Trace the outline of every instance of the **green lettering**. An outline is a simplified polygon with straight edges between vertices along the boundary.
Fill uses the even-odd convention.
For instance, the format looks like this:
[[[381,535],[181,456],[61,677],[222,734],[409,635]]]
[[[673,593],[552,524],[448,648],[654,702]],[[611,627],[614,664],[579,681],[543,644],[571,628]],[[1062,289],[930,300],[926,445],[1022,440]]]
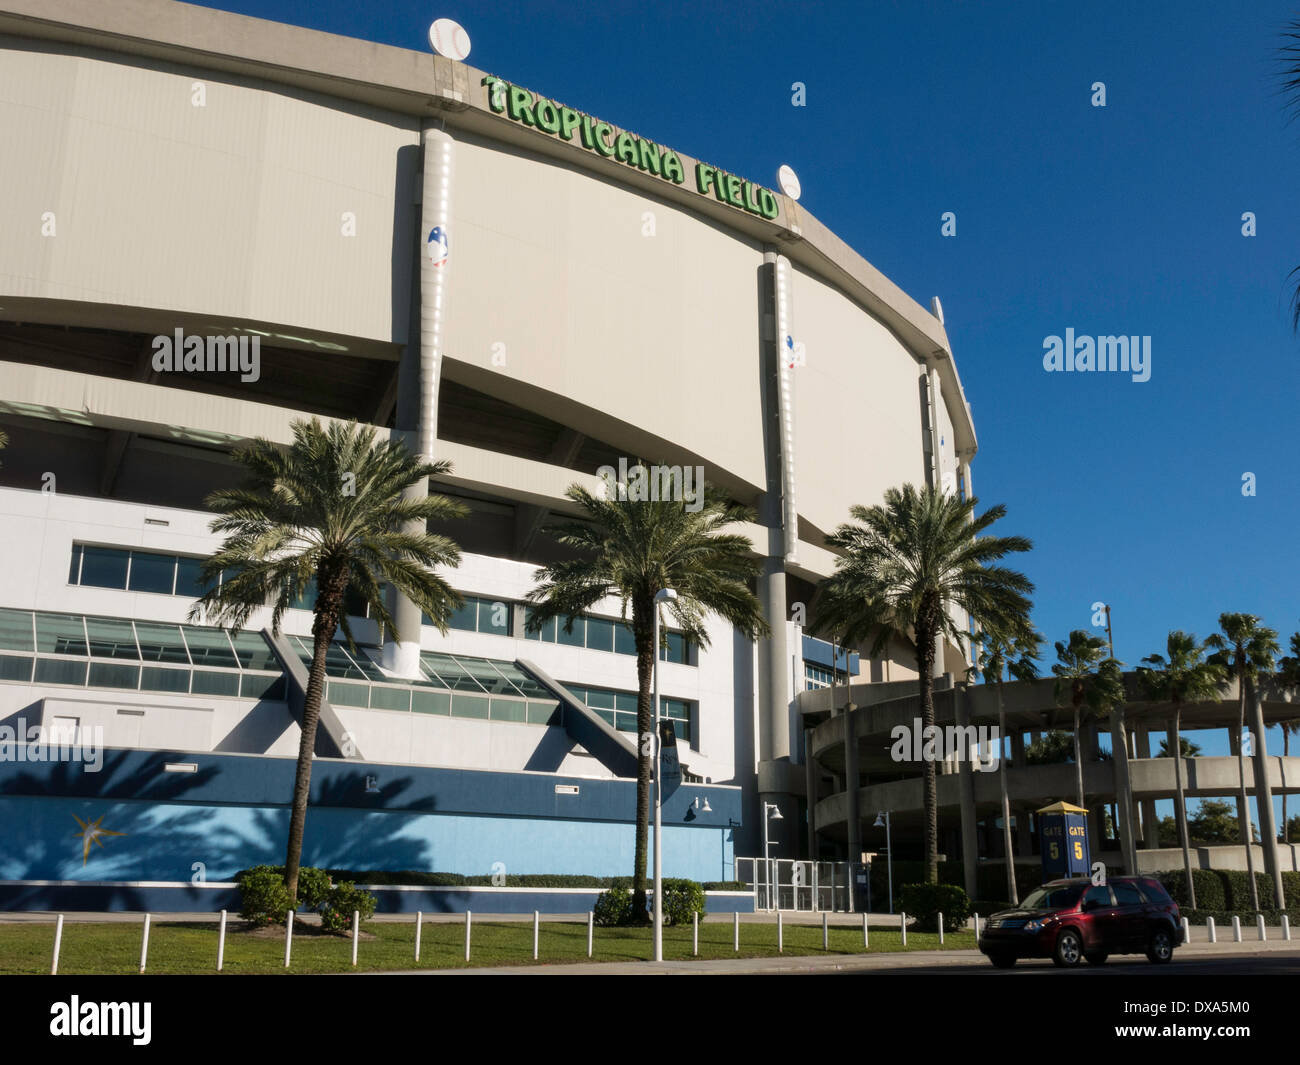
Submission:
[[[536,121],[532,111],[533,96],[529,91],[510,84],[508,95],[508,113],[510,118],[532,126],[536,126]]]
[[[775,195],[769,190],[765,188],[760,188],[758,193],[760,210],[761,215],[768,219],[776,219],[779,213],[779,206]]]
[[[638,165],[639,155],[637,148],[638,139],[628,132],[623,132],[618,135],[615,144],[615,155],[621,161],[633,166]]]
[[[658,176],[662,176],[662,167],[659,147],[652,142],[642,139],[639,143],[639,168]]]
[[[579,125],[579,117],[578,113],[567,107],[560,107],[560,131],[559,135],[566,140],[571,140],[573,131]]]
[[[664,149],[662,157],[663,176],[680,185],[684,182],[684,173],[681,161],[677,154],[670,149]]]
[[[741,179],[735,175],[726,175],[725,183],[727,187],[728,197],[728,201],[735,206],[743,206],[741,198]]]
[[[588,149],[595,149],[596,143],[592,127],[592,120],[590,116],[585,114],[581,116],[581,123],[580,127],[582,146]]]
[[[546,98],[539,98],[535,108],[535,114],[537,125],[540,129],[553,134],[558,133],[560,128],[560,117],[558,108],[554,102]]]
[[[697,189],[700,193],[704,194],[708,192],[710,187],[713,183],[716,175],[714,168],[703,163],[697,163],[696,168]]]
[[[612,127],[606,122],[596,122],[594,126],[595,144],[596,150],[608,157],[613,157],[614,149],[610,139],[613,134]]]
[[[487,87],[489,107],[496,113],[501,113],[505,108],[504,93],[496,90],[496,86],[501,83],[501,79],[487,74],[482,80],[481,84]]]

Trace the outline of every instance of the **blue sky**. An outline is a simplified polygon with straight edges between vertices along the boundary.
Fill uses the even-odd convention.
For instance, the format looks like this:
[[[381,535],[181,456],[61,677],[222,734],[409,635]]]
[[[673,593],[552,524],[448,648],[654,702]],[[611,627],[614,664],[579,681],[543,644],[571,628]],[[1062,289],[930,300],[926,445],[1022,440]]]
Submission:
[[[209,6],[424,51],[432,17],[456,17],[474,40],[469,62],[770,186],[782,162],[799,172],[805,206],[922,304],[939,294],[981,445],[973,471],[977,497],[1009,507],[1003,527],[1036,543],[1021,566],[1037,584],[1035,622],[1051,641],[1088,626],[1094,600],[1113,605],[1116,655],[1131,666],[1162,647],[1170,627],[1209,635],[1223,610],[1258,613],[1286,639],[1300,624],[1295,568],[1300,506],[1295,460],[1300,342],[1290,329],[1286,275],[1300,263],[1300,123],[1288,127],[1276,75],[1281,29],[1300,14],[1299,2],[1091,4],[917,2],[712,4],[535,3],[524,6],[463,0],[432,6],[399,1],[377,7],[334,0],[220,0]],[[1041,362],[1045,336],[1075,334],[1151,336],[1152,374],[1143,384],[1118,373],[1046,373]],[[956,237],[939,234],[944,211],[956,213]],[[791,106],[793,82],[805,83],[807,107]],[[1106,107],[1090,105],[1095,81],[1106,83]],[[1257,236],[1241,235],[1245,211],[1257,215]],[[1257,495],[1242,496],[1242,475],[1257,478]]]

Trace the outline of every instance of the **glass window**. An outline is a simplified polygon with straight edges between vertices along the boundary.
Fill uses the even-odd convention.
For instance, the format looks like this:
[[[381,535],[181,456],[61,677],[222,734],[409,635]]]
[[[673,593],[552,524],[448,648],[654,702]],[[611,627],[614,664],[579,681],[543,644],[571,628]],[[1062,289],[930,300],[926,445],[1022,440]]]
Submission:
[[[328,684],[328,692],[327,697],[330,702],[337,705],[361,707],[368,707],[369,685],[335,680],[330,680]]]
[[[526,718],[526,702],[521,699],[494,697],[491,701],[491,719],[515,722],[524,722]]]
[[[489,699],[483,696],[457,692],[453,695],[452,704],[452,716],[486,719],[489,715]]]
[[[636,651],[634,634],[631,626],[625,623],[620,622],[615,624],[615,644],[614,649],[617,654],[635,655]]]
[[[89,671],[89,685],[93,687],[136,689],[139,681],[139,666],[112,663],[92,662]]]
[[[11,650],[34,651],[33,632],[33,612],[8,609],[0,609],[0,648]]]
[[[32,675],[33,658],[23,656],[0,655],[0,680],[30,682]]]
[[[146,552],[132,551],[128,590],[164,594],[173,594],[176,561],[175,556]]]
[[[80,571],[83,552],[83,546],[79,544],[74,544],[72,548],[68,582],[69,584],[76,585],[80,583]]]
[[[582,617],[572,618],[572,633],[566,633],[564,623],[558,624],[557,642],[563,645],[585,647],[586,641],[586,619]]]
[[[464,671],[474,678],[485,690],[493,694],[503,694],[516,695],[521,694],[494,666],[489,660],[461,656],[456,659]]]
[[[473,597],[466,597],[464,605],[452,612],[447,619],[448,626],[453,629],[473,631],[477,628],[477,608],[478,600]]]
[[[272,670],[277,672],[280,668],[279,661],[263,636],[259,633],[242,630],[231,636],[235,653],[241,667],[247,670]]]
[[[411,707],[411,689],[376,685],[371,688],[370,697],[370,708],[375,709],[381,709],[395,711],[409,711]]]
[[[126,585],[129,552],[113,548],[86,546],[83,551],[80,584],[84,586],[125,589]]]
[[[546,725],[551,724],[560,725],[560,704],[553,701],[549,702],[529,700],[527,704],[527,719],[529,723]]]
[[[204,628],[186,625],[183,630],[194,665],[200,665],[237,668],[238,662],[225,632],[218,628]]]
[[[480,632],[504,636],[512,635],[512,608],[510,604],[500,600],[480,599],[478,610],[478,628]]]
[[[426,652],[420,656],[426,669],[441,679],[447,687],[462,691],[482,692],[484,688],[454,659],[448,655],[435,652]]]
[[[41,652],[68,655],[87,655],[83,618],[79,615],[68,615],[37,613],[35,617],[37,650]]]
[[[135,627],[142,657],[147,661],[176,663],[189,665],[190,660],[178,625],[140,622],[136,622]]]
[[[201,570],[204,560],[200,558],[193,558],[181,556],[177,558],[175,594],[188,597],[197,598],[216,586],[216,581],[204,583],[201,577]]]
[[[208,694],[212,695],[236,697],[240,694],[240,674],[236,672],[222,672],[206,670],[194,670],[191,691],[196,694]]]
[[[550,642],[556,642],[557,620],[553,618],[544,623],[541,627],[540,631],[536,633],[529,631],[529,624],[534,614],[533,607],[525,607],[525,638]]]
[[[586,646],[591,649],[612,652],[614,648],[614,622],[599,618],[588,618],[586,622],[587,638]]]
[[[241,676],[240,691],[241,697],[245,698],[281,701],[285,698],[284,693],[284,681],[282,676],[246,673]]]
[[[667,644],[666,649],[662,649],[660,654],[661,660],[681,664],[687,664],[687,649],[685,637],[679,632],[669,631],[665,634]]]
[[[85,622],[89,638],[89,652],[92,657],[111,658],[139,659],[134,633],[130,622],[122,620],[88,617]]]
[[[615,709],[615,692],[606,689],[590,688],[587,694],[587,705],[592,708]]]
[[[638,696],[636,693],[622,692],[615,692],[615,708],[620,711],[636,713],[638,709]]]
[[[451,711],[451,696],[449,692],[443,691],[433,691],[417,688],[412,691],[412,710],[417,713],[445,715],[449,715]]]
[[[75,660],[38,658],[36,663],[35,676],[36,683],[84,685],[87,671],[87,662]]]
[[[187,693],[189,689],[190,670],[184,670],[145,666],[142,670],[141,683],[141,689],[145,690],[174,693]]]
[[[1112,882],[1110,886],[1114,893],[1117,906],[1125,906],[1142,905],[1145,901],[1137,888],[1130,884]]]
[[[526,696],[546,698],[550,697],[550,692],[536,680],[524,672],[512,663],[494,660],[493,664],[498,671],[510,681],[513,686]]]
[[[1111,903],[1110,889],[1104,885],[1097,885],[1088,889],[1084,896],[1083,902],[1087,905],[1095,907],[1109,907]]]

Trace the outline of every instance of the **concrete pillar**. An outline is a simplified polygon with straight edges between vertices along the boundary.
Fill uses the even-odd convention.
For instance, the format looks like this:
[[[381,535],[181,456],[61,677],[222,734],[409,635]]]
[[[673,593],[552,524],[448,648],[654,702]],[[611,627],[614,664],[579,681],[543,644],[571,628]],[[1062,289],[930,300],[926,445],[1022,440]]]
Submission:
[[[1156,804],[1154,799],[1142,799],[1140,803],[1141,829],[1140,834],[1143,848],[1154,849],[1159,847],[1158,830],[1158,818],[1156,812]],[[1149,730],[1143,725],[1133,727],[1136,757],[1149,760],[1151,753]]]
[[[846,703],[843,710],[845,725],[845,756],[847,795],[847,818],[846,833],[848,857],[849,862],[859,861],[861,851],[860,768],[854,716],[855,707],[850,697],[851,689],[845,688]]]
[[[1254,832],[1248,804],[1241,804],[1241,787],[1235,787],[1233,794],[1234,802],[1238,807],[1239,838],[1249,847],[1253,838]],[[1241,737],[1235,724],[1229,728],[1229,738],[1230,754],[1235,757],[1241,752]],[[1247,863],[1249,869],[1251,863]]]
[[[1125,712],[1120,708],[1111,713],[1112,750],[1113,754],[1112,765],[1119,820],[1116,829],[1120,837],[1121,853],[1126,873],[1134,876],[1137,872],[1136,844],[1128,749],[1127,725]]]
[[[1284,892],[1277,852],[1277,827],[1274,812],[1271,785],[1269,781],[1265,729],[1262,710],[1262,697],[1257,687],[1251,694],[1248,710],[1253,739],[1253,765],[1255,780],[1255,794],[1259,816],[1265,870],[1273,883],[1276,908],[1283,908]]]
[[[960,813],[963,867],[965,889],[969,897],[976,898],[978,850],[978,822],[974,792],[973,772],[968,751],[963,751],[959,760],[959,775]],[[972,695],[969,686],[964,686],[953,693],[953,702],[958,727],[964,730],[970,725]]]
[[[1023,768],[1026,763],[1024,734],[1017,726],[1009,726],[1010,736],[1011,755],[1010,768],[1014,769]]]
[[[1031,833],[1032,824],[1031,820],[1032,812],[1029,807],[1018,807],[1017,812],[1017,820],[1016,845],[1017,855],[1021,857],[1031,857],[1033,853]]]
[[[443,349],[444,311],[454,238],[450,226],[455,142],[445,129],[426,124],[422,131],[421,220],[418,243],[418,346],[409,339],[399,367],[399,387],[396,428],[423,460],[434,461],[436,449],[438,397]],[[421,676],[419,665],[421,612],[413,602],[393,594],[390,609],[402,641],[386,640],[383,653],[384,667],[397,676],[413,679]],[[419,499],[428,493],[427,481],[409,487],[406,497]],[[410,532],[424,532],[423,522],[413,522]]]
[[[820,855],[819,841],[815,821],[815,807],[819,799],[818,786],[819,766],[812,753],[811,742],[812,730],[805,728],[804,738],[805,788],[807,799],[807,814],[808,852],[811,859],[818,860]]]

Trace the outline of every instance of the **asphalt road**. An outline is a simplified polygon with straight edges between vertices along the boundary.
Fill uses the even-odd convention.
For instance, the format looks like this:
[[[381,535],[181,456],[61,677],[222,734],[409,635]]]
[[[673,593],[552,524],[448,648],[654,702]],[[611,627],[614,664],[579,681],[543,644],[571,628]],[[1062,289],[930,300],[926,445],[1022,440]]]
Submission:
[[[1166,965],[1153,965],[1140,955],[1111,959],[1101,966],[1082,964],[1073,969],[1058,968],[1049,960],[1020,960],[1013,969],[998,969],[981,956],[977,959],[947,959],[939,965],[881,965],[859,970],[822,970],[828,974],[843,975],[955,975],[1000,977],[1033,976],[1091,977],[1102,978],[1120,976],[1162,979],[1183,976],[1273,976],[1300,975],[1300,946],[1292,953],[1273,952],[1245,955],[1216,956],[1204,954],[1192,954],[1179,958],[1177,952],[1173,961]]]

